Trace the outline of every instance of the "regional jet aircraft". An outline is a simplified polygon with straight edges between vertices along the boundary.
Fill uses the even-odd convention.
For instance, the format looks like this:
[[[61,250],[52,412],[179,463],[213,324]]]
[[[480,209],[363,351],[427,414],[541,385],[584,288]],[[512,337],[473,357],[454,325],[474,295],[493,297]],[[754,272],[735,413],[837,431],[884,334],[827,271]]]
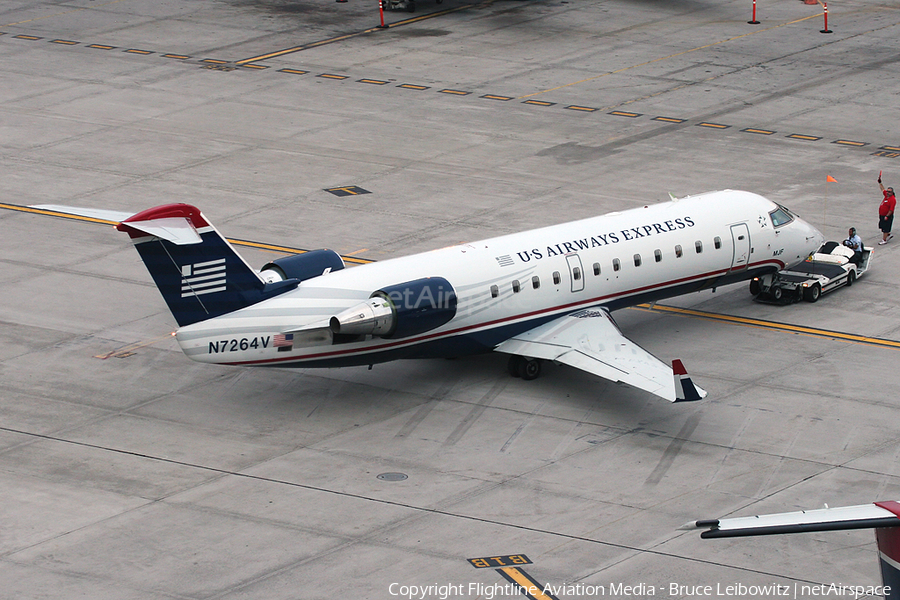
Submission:
[[[668,366],[623,336],[609,311],[776,272],[806,259],[824,241],[821,233],[783,207],[753,193],[727,190],[707,193],[577,221],[345,269],[341,256],[327,249],[276,259],[258,272],[248,265],[196,207],[173,203],[117,218],[119,230],[129,234],[179,325],[175,336],[185,354],[197,361],[241,366],[324,367],[373,364],[403,358],[451,357],[489,351],[510,354],[509,372],[529,380],[539,376],[541,360],[550,360],[650,392],[670,401],[700,399],[706,393],[693,383],[678,359]],[[84,215],[72,208],[44,206]]]
[[[884,596],[885,600],[900,600],[900,501],[884,501],[861,505],[829,508],[754,516],[692,521],[684,525],[680,529],[704,529],[700,538],[717,538],[874,528],[883,582],[883,586],[842,586],[822,584],[810,587],[816,588],[800,595],[804,597],[817,596]]]

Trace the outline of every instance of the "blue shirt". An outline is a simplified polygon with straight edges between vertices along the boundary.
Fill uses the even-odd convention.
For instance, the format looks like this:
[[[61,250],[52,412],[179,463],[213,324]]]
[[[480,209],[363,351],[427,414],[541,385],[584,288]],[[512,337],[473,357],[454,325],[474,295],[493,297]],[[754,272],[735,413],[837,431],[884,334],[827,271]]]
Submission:
[[[844,241],[843,244],[853,250],[858,252],[862,250],[862,239],[856,234]]]

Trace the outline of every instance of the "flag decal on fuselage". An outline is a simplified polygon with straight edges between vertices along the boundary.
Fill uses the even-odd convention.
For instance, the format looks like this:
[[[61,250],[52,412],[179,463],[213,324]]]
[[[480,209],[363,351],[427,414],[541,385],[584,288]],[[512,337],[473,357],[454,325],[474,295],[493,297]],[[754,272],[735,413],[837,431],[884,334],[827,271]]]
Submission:
[[[226,290],[226,258],[182,266],[182,280],[181,297],[197,296]]]
[[[273,346],[276,347],[278,352],[287,351],[291,351],[293,344],[293,336],[292,332],[287,334],[275,334],[273,341]]]

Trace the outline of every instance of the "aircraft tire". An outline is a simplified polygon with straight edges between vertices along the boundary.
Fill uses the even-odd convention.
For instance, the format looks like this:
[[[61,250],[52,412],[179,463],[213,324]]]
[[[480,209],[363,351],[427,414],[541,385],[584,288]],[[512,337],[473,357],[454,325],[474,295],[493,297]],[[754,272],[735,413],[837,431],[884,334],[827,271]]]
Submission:
[[[519,363],[525,359],[517,355],[510,355],[507,365],[507,369],[509,374],[513,377],[519,377]]]
[[[527,381],[536,379],[540,376],[541,370],[541,363],[539,359],[521,357],[522,359],[519,364],[518,373],[522,379]]]
[[[749,284],[749,290],[751,295],[755,297],[755,296],[759,295],[761,291],[761,287],[760,283],[758,279],[752,279]]]

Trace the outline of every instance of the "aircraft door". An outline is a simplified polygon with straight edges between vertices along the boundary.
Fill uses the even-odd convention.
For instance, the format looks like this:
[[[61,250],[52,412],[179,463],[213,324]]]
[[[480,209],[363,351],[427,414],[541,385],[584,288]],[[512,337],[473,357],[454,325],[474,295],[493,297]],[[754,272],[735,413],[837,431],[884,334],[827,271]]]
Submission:
[[[566,255],[571,284],[571,292],[579,292],[584,290],[584,274],[581,261],[579,255],[576,253],[571,253]]]
[[[741,223],[731,226],[731,232],[733,240],[733,257],[730,272],[735,272],[747,269],[749,262],[751,247],[749,229],[746,223]]]

